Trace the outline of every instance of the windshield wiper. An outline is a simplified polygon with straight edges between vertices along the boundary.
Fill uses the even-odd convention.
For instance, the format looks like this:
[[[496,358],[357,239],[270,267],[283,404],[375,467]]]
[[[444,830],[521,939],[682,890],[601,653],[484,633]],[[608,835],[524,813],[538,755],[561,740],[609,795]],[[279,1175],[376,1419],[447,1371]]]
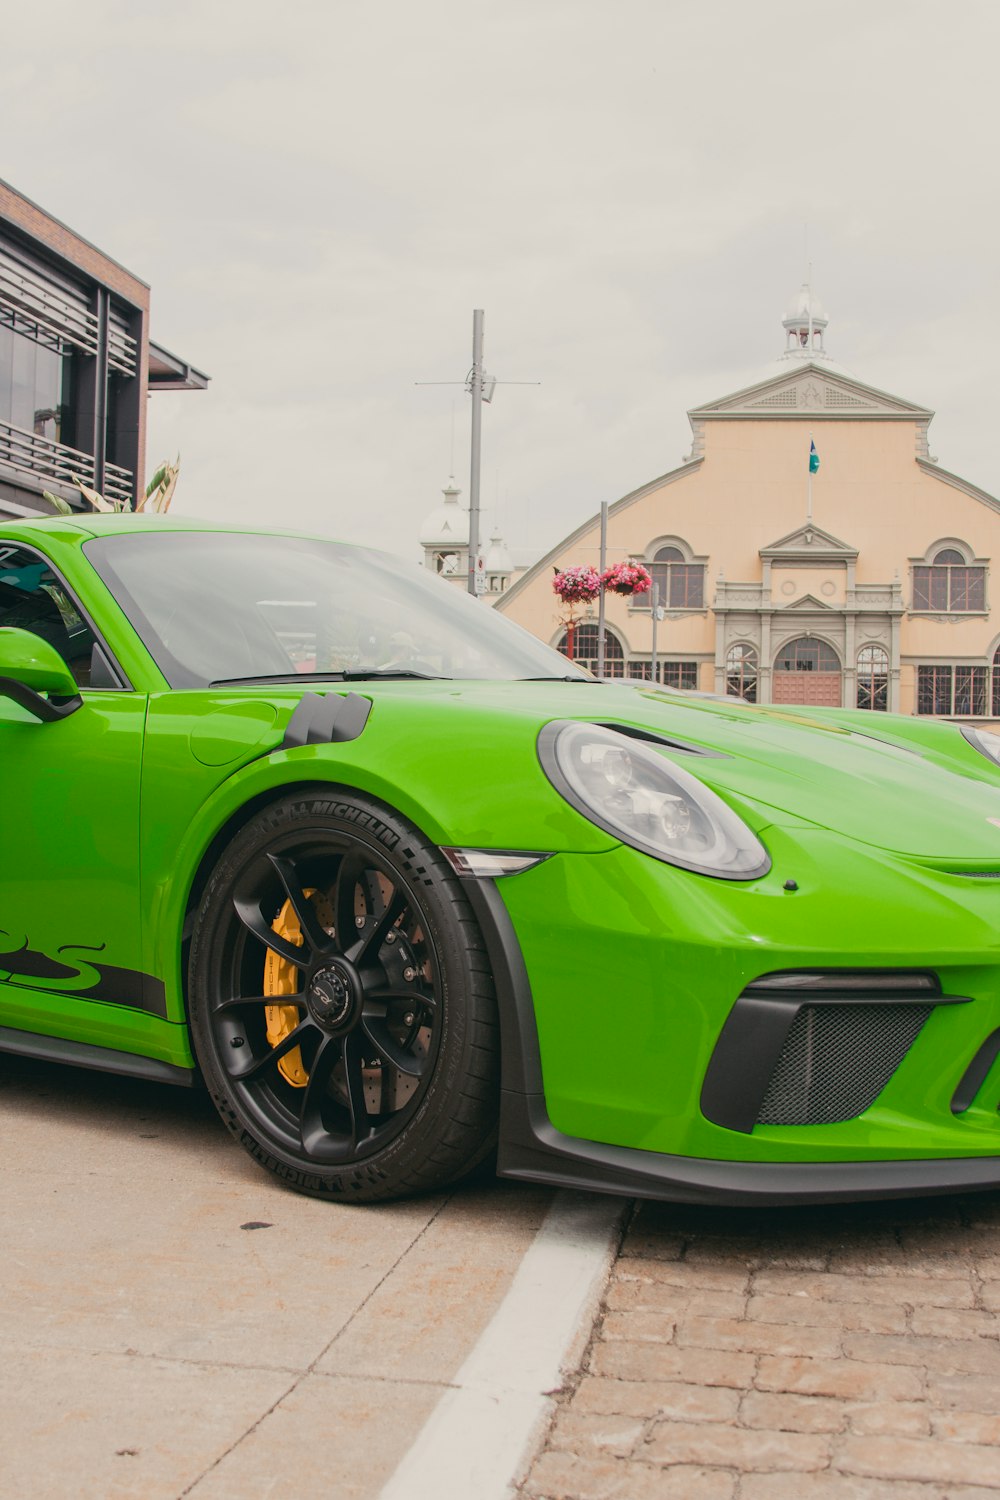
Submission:
[[[302,673],[291,670],[284,673],[239,676],[214,680],[207,685],[211,688],[223,687],[231,685],[281,683],[302,681],[309,682],[328,680],[343,680],[344,674],[338,671]]]
[[[309,683],[328,681],[352,681],[406,679],[453,680],[436,674],[402,668],[372,669],[359,668],[306,673],[291,671],[286,673],[253,675],[213,680],[208,685],[211,689],[234,685],[256,684]]]
[[[586,677],[571,675],[547,675],[515,679],[520,682],[569,682],[581,684],[586,683],[598,683],[602,680],[595,677]]]
[[[352,681],[406,679],[441,680],[455,680],[443,674],[402,668],[345,669],[341,675],[343,680]]]

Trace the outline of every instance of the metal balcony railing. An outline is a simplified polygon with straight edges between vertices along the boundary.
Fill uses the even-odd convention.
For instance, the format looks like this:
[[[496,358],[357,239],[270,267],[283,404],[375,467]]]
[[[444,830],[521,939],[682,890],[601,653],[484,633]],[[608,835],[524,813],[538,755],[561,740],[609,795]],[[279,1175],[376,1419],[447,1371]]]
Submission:
[[[46,282],[0,248],[0,322],[63,354],[73,349],[92,356],[98,353],[100,333],[99,321],[85,294],[63,285]],[[113,304],[109,313],[107,358],[110,367],[128,376],[137,374],[138,350],[136,340],[129,334],[126,318]]]
[[[69,488],[75,488],[74,479],[78,478],[89,487],[95,487],[95,466],[93,456],[4,422],[0,422],[0,470],[6,470],[35,479],[52,481]],[[133,493],[133,474],[124,467],[106,463],[102,493],[107,499],[131,504]]]

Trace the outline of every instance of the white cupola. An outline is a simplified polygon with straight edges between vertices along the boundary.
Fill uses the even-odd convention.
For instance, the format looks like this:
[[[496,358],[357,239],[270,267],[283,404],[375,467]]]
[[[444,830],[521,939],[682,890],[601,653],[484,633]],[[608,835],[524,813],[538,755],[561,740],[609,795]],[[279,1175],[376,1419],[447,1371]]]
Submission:
[[[824,333],[829,319],[808,283],[803,283],[799,290],[790,301],[782,321],[786,336],[785,354],[808,359],[825,358]]]
[[[787,374],[797,368],[811,363],[828,372],[852,377],[851,372],[831,358],[825,347],[825,334],[828,324],[828,315],[808,282],[804,282],[788,303],[782,321],[785,338],[785,350],[761,372],[757,379],[770,378],[781,373]]]
[[[442,577],[457,580],[464,587],[467,583],[469,532],[469,512],[458,502],[462,491],[455,485],[453,475],[443,490],[444,502],[428,514],[421,525],[418,541],[424,552],[424,566]]]

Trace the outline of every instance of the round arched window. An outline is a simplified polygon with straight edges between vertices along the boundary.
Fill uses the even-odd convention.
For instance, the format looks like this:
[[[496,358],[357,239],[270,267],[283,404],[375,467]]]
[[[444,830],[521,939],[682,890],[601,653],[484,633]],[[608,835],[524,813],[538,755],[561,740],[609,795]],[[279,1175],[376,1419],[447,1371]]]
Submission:
[[[935,552],[932,563],[915,565],[913,569],[913,592],[911,609],[915,612],[967,613],[972,612],[985,612],[985,566],[970,563],[957,547],[944,547]]]
[[[572,627],[572,642],[569,629],[560,638],[556,649],[579,665],[596,672],[598,664],[598,625],[591,623],[584,623]],[[624,677],[624,653],[621,643],[611,630],[605,629],[605,676]]]
[[[775,659],[775,670],[781,672],[840,672],[840,662],[836,652],[828,643],[813,637],[801,637],[784,645]]]
[[[858,655],[856,704],[859,709],[885,711],[888,707],[889,656],[884,647],[871,645],[862,648]]]
[[[758,665],[759,661],[757,650],[747,643],[736,643],[728,649],[726,660],[726,691],[731,696],[738,696],[749,702],[757,702]]]
[[[656,550],[648,566],[654,584],[658,590],[659,605],[669,610],[704,608],[704,564],[687,562],[684,553],[677,546],[667,545]],[[652,589],[634,597],[631,605],[636,608],[652,608]]]

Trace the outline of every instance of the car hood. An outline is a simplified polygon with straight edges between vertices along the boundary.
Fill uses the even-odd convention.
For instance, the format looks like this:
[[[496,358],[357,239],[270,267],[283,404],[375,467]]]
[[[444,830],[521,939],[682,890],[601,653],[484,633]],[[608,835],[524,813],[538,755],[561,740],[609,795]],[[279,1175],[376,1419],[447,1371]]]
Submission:
[[[548,682],[535,684],[441,684],[454,708],[492,709],[532,719],[536,727],[557,718],[576,719],[646,731],[674,742],[655,747],[719,792],[757,827],[805,820],[871,846],[918,858],[969,863],[971,868],[1000,867],[1000,772],[968,745],[955,726],[936,726],[936,739],[930,747],[911,740],[908,721],[886,715],[842,714],[836,723],[811,716],[808,709],[761,707],[734,700],[607,683]]]
[[[680,751],[663,750],[731,801],[744,799],[772,812],[772,821],[804,819],[866,844],[912,856],[1000,864],[1000,775],[963,738],[956,727],[949,726],[931,750],[895,733],[891,718],[858,714],[856,722],[825,722],[803,710],[759,707],[738,702],[623,688],[611,691],[602,721],[644,728],[716,753],[702,758]],[[953,741],[952,762],[940,750]]]
[[[517,840],[550,824],[551,792],[537,758],[536,743],[541,726],[556,719],[581,720],[648,733],[656,750],[681,765],[724,797],[758,832],[770,824],[810,823],[882,850],[972,870],[1000,869],[1000,771],[968,744],[954,725],[925,725],[888,715],[839,713],[826,719],[803,710],[753,706],[733,700],[603,682],[547,680],[536,682],[395,681],[351,683],[349,690],[370,698],[374,707],[367,728],[355,744],[309,747],[291,754],[338,763],[347,779],[351,763],[361,771],[381,763],[386,775],[371,788],[397,802],[396,789],[409,793],[420,808],[439,807],[438,828],[494,844],[504,831]],[[247,698],[267,699],[276,711],[272,729],[264,731],[265,755],[280,749],[285,724],[304,689],[284,684],[266,693],[235,690],[216,697],[212,725],[227,721],[243,740]],[[307,692],[347,692],[346,684],[310,683]]]

